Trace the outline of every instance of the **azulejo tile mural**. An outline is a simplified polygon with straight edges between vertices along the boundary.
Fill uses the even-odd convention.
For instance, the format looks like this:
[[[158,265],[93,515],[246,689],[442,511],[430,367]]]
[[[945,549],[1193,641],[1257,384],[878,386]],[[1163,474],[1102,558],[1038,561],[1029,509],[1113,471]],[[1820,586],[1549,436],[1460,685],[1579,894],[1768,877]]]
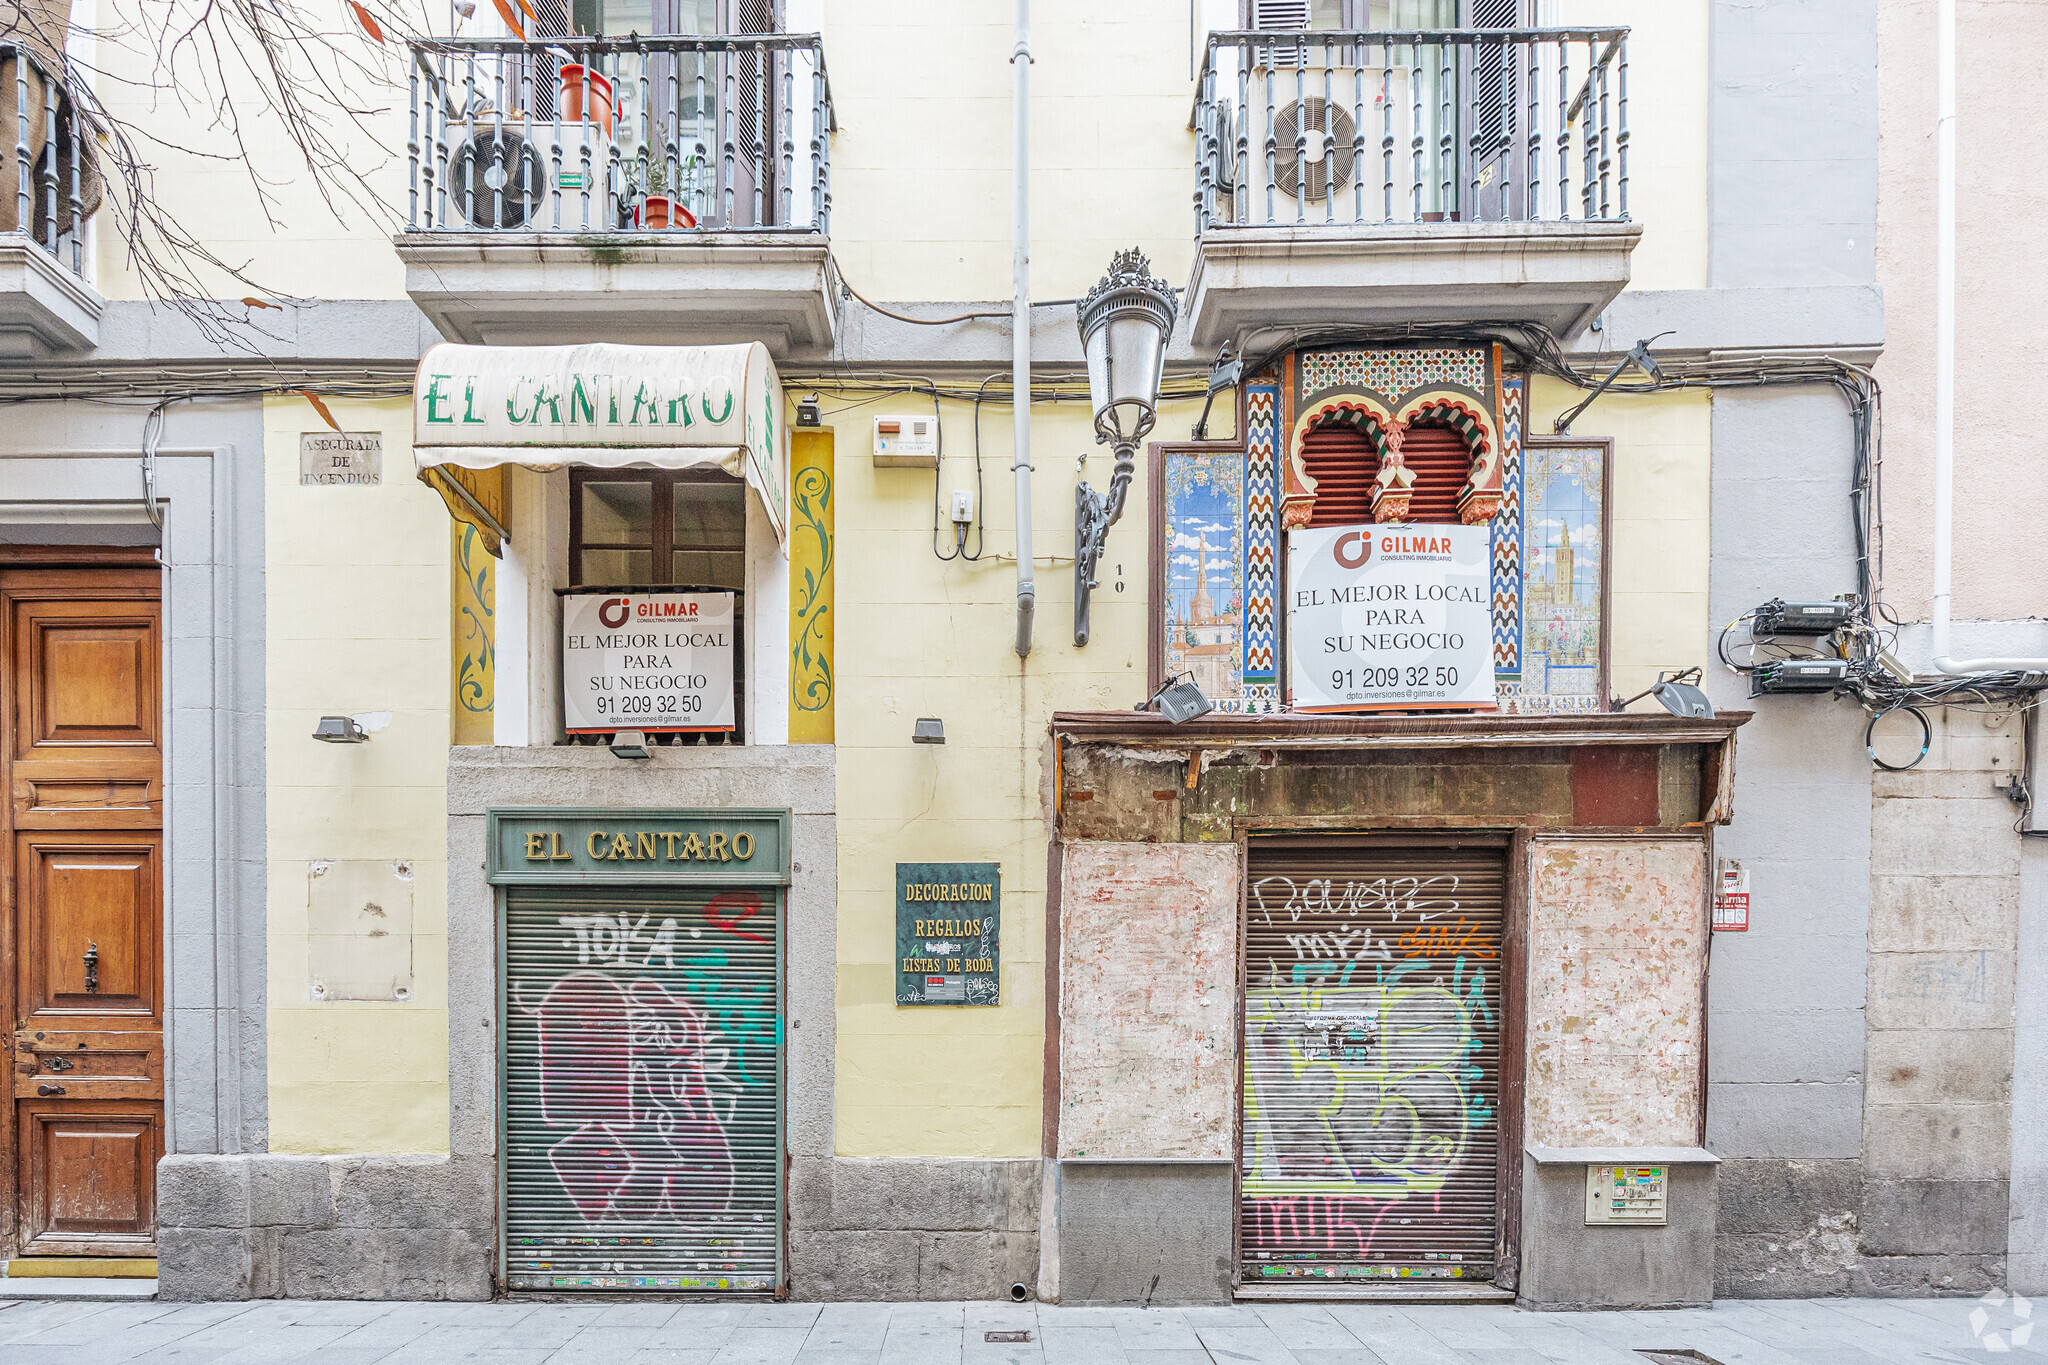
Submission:
[[[1405,394],[1453,385],[1490,396],[1499,439],[1500,501],[1491,521],[1492,646],[1498,704],[1505,713],[1596,711],[1604,706],[1605,660],[1602,654],[1607,456],[1603,443],[1528,441],[1526,430],[1527,379],[1511,370],[1495,374],[1490,347],[1415,347],[1298,352],[1295,391],[1301,402],[1338,387],[1369,388],[1397,405]],[[1166,676],[1189,673],[1222,713],[1263,714],[1287,709],[1279,646],[1284,625],[1278,585],[1284,551],[1277,516],[1288,458],[1286,423],[1299,417],[1275,371],[1244,386],[1242,450],[1166,448],[1160,457],[1161,543],[1152,548],[1162,604],[1155,613],[1156,653]]]

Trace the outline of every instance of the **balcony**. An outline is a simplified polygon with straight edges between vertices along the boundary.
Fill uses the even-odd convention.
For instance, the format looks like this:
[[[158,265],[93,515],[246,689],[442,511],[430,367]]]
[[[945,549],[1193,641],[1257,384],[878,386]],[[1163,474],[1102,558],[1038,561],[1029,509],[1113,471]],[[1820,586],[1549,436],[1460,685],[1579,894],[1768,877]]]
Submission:
[[[1629,150],[1626,29],[1551,29],[1308,32],[1231,31],[1210,36],[1191,126],[1196,135],[1198,258],[1190,290],[1192,339],[1210,347],[1255,328],[1513,321],[1540,323],[1566,341],[1585,328],[1628,283],[1630,256],[1642,229],[1629,221]]]
[[[0,355],[23,359],[96,347],[103,301],[85,281],[88,227],[103,198],[103,185],[93,138],[62,83],[27,45],[0,44],[0,104],[13,118],[13,128],[0,127],[0,186],[14,186],[13,194],[0,193]]]
[[[594,341],[709,344],[762,340],[778,358],[830,348],[837,322],[827,249],[831,205],[829,137],[835,125],[819,36],[766,34],[707,37],[422,41],[413,45],[407,230],[396,239],[410,295],[446,338],[476,344],[554,344]]]

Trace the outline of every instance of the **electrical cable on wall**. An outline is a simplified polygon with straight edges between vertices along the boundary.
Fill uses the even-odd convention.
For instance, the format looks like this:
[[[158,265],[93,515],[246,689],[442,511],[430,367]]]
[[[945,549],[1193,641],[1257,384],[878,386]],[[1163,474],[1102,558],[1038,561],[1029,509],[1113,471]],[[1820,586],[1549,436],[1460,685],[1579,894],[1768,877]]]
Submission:
[[[955,551],[951,556],[937,552],[937,525],[941,509],[940,500],[942,457],[934,472],[934,529],[935,553],[943,561],[962,560],[976,563],[984,557],[986,528],[980,418],[984,392],[987,386],[1003,376],[991,373],[983,379],[976,392],[973,409],[974,456],[976,479],[975,501],[973,521],[976,549],[971,555],[965,552],[966,523],[955,521],[956,539]],[[943,438],[941,429],[938,437],[941,451]]]

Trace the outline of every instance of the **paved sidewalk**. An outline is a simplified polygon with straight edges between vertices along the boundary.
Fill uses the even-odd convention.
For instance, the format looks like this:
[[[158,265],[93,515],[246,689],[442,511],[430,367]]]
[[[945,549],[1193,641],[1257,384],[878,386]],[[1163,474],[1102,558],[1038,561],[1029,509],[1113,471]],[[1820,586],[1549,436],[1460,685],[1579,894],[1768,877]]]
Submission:
[[[98,1365],[102,1362],[307,1362],[311,1365],[543,1365],[1021,1365],[1698,1365],[1819,1365],[2048,1359],[2048,1332],[2011,1341],[2028,1306],[1963,1300],[1726,1301],[1711,1310],[1658,1313],[1540,1314],[1493,1306],[1270,1305],[1148,1310],[1000,1304],[780,1304],[558,1303],[438,1304],[278,1301],[226,1304],[19,1302],[0,1307],[0,1364]],[[1027,1343],[989,1343],[986,1332],[1029,1331]]]

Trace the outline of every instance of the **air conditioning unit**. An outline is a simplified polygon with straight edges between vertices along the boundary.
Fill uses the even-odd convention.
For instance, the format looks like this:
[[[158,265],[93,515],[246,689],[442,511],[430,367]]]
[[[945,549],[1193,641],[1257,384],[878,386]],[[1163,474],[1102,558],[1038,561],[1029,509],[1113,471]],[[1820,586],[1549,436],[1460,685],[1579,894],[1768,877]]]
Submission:
[[[1329,196],[1351,193],[1357,174],[1354,68],[1332,68],[1332,97],[1318,93],[1295,96],[1295,72],[1273,72],[1272,161],[1268,167],[1263,100],[1254,98],[1248,106],[1242,183],[1228,187],[1249,197],[1250,221],[1267,221],[1268,186],[1273,190],[1271,220],[1283,224],[1302,216],[1313,222],[1324,221]],[[1378,108],[1379,76],[1375,71],[1368,80],[1365,103],[1369,122]],[[1368,159],[1377,156],[1381,140],[1376,127],[1367,127]],[[1349,222],[1353,206],[1340,200],[1334,217]],[[1219,158],[1228,167],[1235,159],[1235,145],[1221,147]],[[1263,70],[1254,73],[1253,93],[1261,94]],[[1306,85],[1317,89],[1323,85],[1320,69]],[[1372,160],[1372,189],[1378,186],[1378,161]],[[1379,217],[1377,200],[1372,201],[1372,217]],[[1233,177],[1219,174],[1218,181],[1227,184]]]
[[[462,123],[451,121],[447,127],[446,189],[451,215],[480,230],[520,230],[538,217],[548,194],[548,173],[540,150],[520,132],[517,124],[480,120]]]

